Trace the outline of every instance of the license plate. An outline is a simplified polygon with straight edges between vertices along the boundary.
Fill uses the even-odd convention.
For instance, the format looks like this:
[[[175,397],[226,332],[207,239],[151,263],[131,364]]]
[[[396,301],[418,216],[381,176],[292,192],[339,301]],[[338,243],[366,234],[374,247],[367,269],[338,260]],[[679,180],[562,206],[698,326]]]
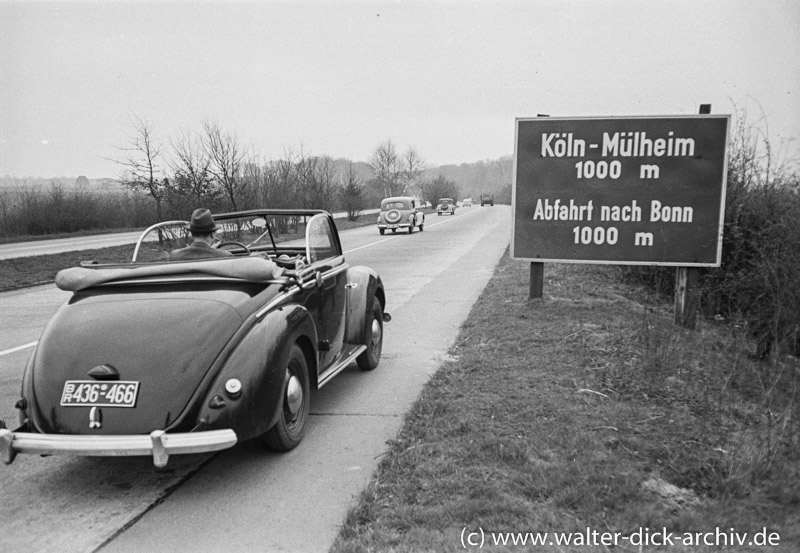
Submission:
[[[135,381],[123,381],[105,382],[91,381],[71,380],[65,382],[61,400],[61,406],[87,406],[110,407],[135,407],[138,394],[139,382]]]
[[[390,229],[394,229],[398,228],[398,225],[396,224],[390,224],[386,226]]]

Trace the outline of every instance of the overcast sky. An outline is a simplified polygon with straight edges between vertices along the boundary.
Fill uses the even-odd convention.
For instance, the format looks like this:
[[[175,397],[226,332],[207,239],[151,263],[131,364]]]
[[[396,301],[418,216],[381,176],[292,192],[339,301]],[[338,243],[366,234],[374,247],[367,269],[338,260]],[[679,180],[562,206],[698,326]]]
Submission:
[[[765,115],[771,140],[800,137],[800,2],[796,0],[690,0],[366,1],[71,1],[45,2],[0,0],[0,175],[118,177],[121,168],[105,158],[121,157],[115,147],[128,144],[134,116],[146,120],[164,142],[184,131],[199,131],[204,120],[214,121],[263,159],[279,159],[289,151],[366,161],[379,143],[389,139],[402,151],[411,146],[433,165],[479,161],[513,154],[515,118],[548,114],[554,116],[607,116],[696,114],[701,103],[712,103],[712,113],[730,113],[743,108],[753,123]]]

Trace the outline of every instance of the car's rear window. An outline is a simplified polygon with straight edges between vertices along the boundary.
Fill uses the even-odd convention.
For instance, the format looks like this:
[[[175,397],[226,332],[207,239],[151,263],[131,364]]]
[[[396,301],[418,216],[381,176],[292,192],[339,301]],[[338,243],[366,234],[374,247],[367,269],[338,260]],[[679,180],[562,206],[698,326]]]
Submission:
[[[400,209],[407,209],[406,205],[402,202],[389,202],[385,204],[384,203],[383,210]]]

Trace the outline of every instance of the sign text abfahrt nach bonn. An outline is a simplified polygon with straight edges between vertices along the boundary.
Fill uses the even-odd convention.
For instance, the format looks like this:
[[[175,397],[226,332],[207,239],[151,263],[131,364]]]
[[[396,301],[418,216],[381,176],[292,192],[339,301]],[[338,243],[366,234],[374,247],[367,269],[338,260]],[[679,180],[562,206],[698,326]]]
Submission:
[[[544,262],[558,262],[690,266],[720,266],[724,211],[729,115],[593,118],[548,118],[517,119],[514,171],[512,256],[517,259]]]

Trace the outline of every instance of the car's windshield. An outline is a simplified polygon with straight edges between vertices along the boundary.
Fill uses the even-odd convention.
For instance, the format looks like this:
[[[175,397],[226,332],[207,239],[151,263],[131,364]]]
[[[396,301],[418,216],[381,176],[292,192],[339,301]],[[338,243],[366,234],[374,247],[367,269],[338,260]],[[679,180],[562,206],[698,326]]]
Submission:
[[[236,255],[245,255],[256,252],[264,252],[272,256],[276,256],[286,253],[292,254],[296,249],[298,253],[305,254],[306,238],[306,226],[311,218],[311,214],[271,214],[252,214],[227,217],[216,216],[215,220],[220,229],[214,233],[215,248],[229,249]],[[169,252],[186,247],[192,243],[192,237],[188,230],[186,221],[170,221],[155,225],[143,233],[135,247],[133,261],[139,263],[155,262],[169,260]]]

